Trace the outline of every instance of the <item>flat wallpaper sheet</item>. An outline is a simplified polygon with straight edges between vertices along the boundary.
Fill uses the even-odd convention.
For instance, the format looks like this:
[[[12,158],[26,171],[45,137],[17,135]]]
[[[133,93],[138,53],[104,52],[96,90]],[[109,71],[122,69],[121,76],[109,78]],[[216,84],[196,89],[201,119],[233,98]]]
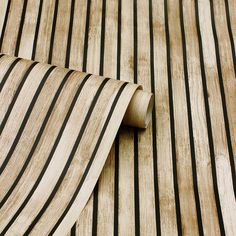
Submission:
[[[3,212],[14,214],[22,209],[18,208],[11,213],[5,209],[4,197],[11,186],[0,183],[1,191],[1,231],[9,235],[46,235],[57,232],[70,235],[223,235],[236,235],[236,205],[235,201],[236,185],[235,169],[236,149],[236,59],[235,50],[236,28],[236,2],[231,0],[79,0],[0,0],[0,52],[6,54],[0,58],[2,64],[6,59],[13,60],[9,55],[67,68],[121,80],[116,82],[122,86],[123,81],[141,84],[145,90],[154,93],[155,101],[150,124],[146,130],[135,128],[121,127],[116,137],[94,191],[82,212],[81,201],[73,205],[72,210],[74,214],[65,216],[68,220],[63,227],[63,231],[53,231],[60,221],[59,217],[67,202],[49,203],[49,207],[43,207],[44,200],[53,193],[53,188],[57,188],[56,182],[52,182],[49,188],[41,182],[44,193],[37,203],[37,208],[26,207],[35,218],[28,218],[21,215],[16,217],[11,221],[5,217]],[[74,79],[67,91],[75,91],[86,74],[80,73],[79,80]],[[7,168],[9,174],[7,179],[1,176],[1,181],[11,182],[17,172]],[[16,157],[12,163],[13,170],[21,165],[16,153]],[[63,78],[53,73],[58,87]],[[73,196],[71,185],[64,197]],[[63,100],[60,105],[68,109],[67,101]],[[23,186],[17,184],[14,194],[21,194],[17,189]],[[3,76],[7,67],[2,66],[0,72]],[[55,212],[50,210],[54,204],[59,207]],[[44,64],[38,70],[52,67]],[[60,68],[61,73],[68,74],[68,70]],[[107,89],[113,99],[116,93]],[[72,222],[77,213],[79,215],[76,223]],[[52,92],[56,92],[55,87],[48,85]],[[47,100],[44,107],[49,106],[51,101]],[[28,146],[28,141],[18,140]],[[55,199],[62,192],[55,192]],[[24,73],[19,69],[15,73]],[[29,94],[34,92],[25,90]],[[70,176],[77,176],[76,172]],[[53,131],[58,132],[58,127]]]

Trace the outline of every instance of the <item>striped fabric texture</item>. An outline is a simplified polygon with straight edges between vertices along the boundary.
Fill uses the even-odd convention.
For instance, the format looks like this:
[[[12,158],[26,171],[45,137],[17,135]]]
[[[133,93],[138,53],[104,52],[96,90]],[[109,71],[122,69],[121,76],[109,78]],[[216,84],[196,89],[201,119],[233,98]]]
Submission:
[[[56,233],[63,235],[149,235],[236,235],[236,179],[235,172],[236,150],[236,58],[235,50],[236,34],[236,0],[0,0],[0,61],[1,95],[5,102],[0,104],[1,126],[1,144],[0,193],[1,197],[0,222],[1,235],[46,235]],[[150,126],[145,130],[121,126],[117,138],[106,135],[108,130],[118,130],[124,111],[119,113],[117,107],[125,107],[137,86],[124,82],[135,82],[155,95],[155,103]],[[94,168],[93,159],[79,160],[74,158],[79,151],[99,156],[106,162],[97,183],[93,175],[99,175],[103,165]],[[86,199],[80,195],[81,181],[91,177],[91,183],[83,186],[87,197],[95,187],[85,208]],[[92,146],[86,146],[86,139],[90,139],[94,132],[86,133],[88,127],[100,130]],[[107,104],[100,116],[93,117],[94,110]],[[18,158],[19,153],[27,153],[27,159]],[[111,142],[110,146],[102,145],[104,138]],[[18,103],[22,100],[26,106],[19,109]],[[29,177],[31,185],[21,184]],[[97,81],[92,74],[100,74]],[[117,79],[116,83],[106,77]],[[4,139],[12,135],[15,139]],[[52,165],[58,165],[58,172]],[[87,166],[93,170],[87,173]],[[9,128],[13,133],[5,133]],[[57,145],[64,148],[57,150]],[[51,135],[44,136],[45,131]],[[109,96],[109,101],[103,102]],[[104,93],[110,94],[105,98]]]

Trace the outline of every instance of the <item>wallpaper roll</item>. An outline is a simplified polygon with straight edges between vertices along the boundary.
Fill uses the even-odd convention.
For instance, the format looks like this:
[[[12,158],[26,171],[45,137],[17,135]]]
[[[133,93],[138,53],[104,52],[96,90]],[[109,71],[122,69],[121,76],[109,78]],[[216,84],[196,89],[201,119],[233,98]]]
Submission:
[[[0,148],[1,152],[0,163],[0,205],[1,209],[0,226],[2,234],[12,235],[33,234],[44,235],[49,234],[62,235],[66,234],[78,218],[90,196],[102,170],[111,147],[122,120],[124,120],[124,124],[144,128],[148,125],[151,115],[153,103],[153,94],[141,90],[141,86],[134,84],[45,64],[4,55],[0,57],[0,77],[1,81],[0,92],[0,114],[1,118],[0,135]],[[24,225],[29,225],[26,231]]]

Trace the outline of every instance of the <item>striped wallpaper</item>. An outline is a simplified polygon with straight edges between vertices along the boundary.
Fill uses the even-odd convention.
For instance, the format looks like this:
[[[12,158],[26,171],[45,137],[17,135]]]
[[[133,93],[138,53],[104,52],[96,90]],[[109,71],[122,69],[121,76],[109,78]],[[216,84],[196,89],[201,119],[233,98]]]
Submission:
[[[227,235],[236,235],[236,206],[235,202],[236,184],[235,168],[236,150],[236,57],[235,50],[236,28],[236,1],[232,0],[0,0],[0,53],[46,63],[71,69],[63,71],[65,80],[72,76],[69,71],[76,70],[135,83],[142,84],[144,89],[153,93],[155,100],[151,123],[146,130],[126,127],[121,127],[91,197],[68,235]],[[16,67],[19,73],[28,73],[32,70],[44,70],[38,64],[21,59],[8,57],[12,60],[8,71],[3,65],[1,88],[8,73]],[[29,227],[23,233],[40,235],[40,229],[44,222],[36,217],[36,221],[25,223]],[[56,74],[57,67],[49,66],[44,79],[51,73]],[[0,127],[7,125],[7,112]],[[45,189],[45,195],[54,194],[52,190]],[[20,225],[22,218],[11,223]],[[2,64],[8,56],[2,56],[0,60]],[[79,80],[71,88],[75,92]],[[37,213],[46,212],[43,206]],[[59,226],[52,218],[53,227]],[[59,86],[64,81],[56,80]],[[50,226],[48,233],[55,229]]]

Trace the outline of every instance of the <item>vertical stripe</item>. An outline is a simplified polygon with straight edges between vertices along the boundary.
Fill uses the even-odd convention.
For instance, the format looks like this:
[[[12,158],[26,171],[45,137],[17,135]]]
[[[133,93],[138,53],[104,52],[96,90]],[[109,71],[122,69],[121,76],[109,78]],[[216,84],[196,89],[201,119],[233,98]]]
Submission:
[[[138,164],[139,166],[138,157],[138,129],[136,128],[134,128],[134,194],[135,212],[135,234],[136,236],[140,235],[140,214],[139,197],[139,173]]]
[[[66,56],[65,67],[68,68],[70,63],[70,59],[71,45],[72,36],[73,26],[74,16],[75,0],[71,0],[71,5],[70,20],[69,27],[68,36],[67,43]]]
[[[2,45],[6,29],[8,18],[10,10],[11,2],[11,0],[9,0],[8,3],[5,16],[2,30],[0,40],[0,52],[2,48]]]
[[[155,209],[156,225],[156,229],[157,235],[161,235],[160,213],[159,198],[159,190],[158,179],[157,158],[158,158],[157,154],[157,150],[156,129],[156,117],[155,90],[155,74],[154,69],[155,71],[154,60],[154,52],[153,31],[153,21],[152,4],[152,0],[149,0],[149,21],[150,41],[150,63],[151,83],[151,92],[153,93],[154,97],[154,104],[153,106],[154,108],[152,112],[152,138],[153,158],[153,171],[154,175],[153,176],[154,180],[154,184],[155,204]]]
[[[105,23],[106,15],[106,0],[103,0],[102,5],[102,13],[101,30],[101,34],[100,51],[100,62],[99,75],[103,76],[104,66],[104,56],[105,40],[105,33],[106,27]]]
[[[136,236],[140,235],[140,215],[139,196],[139,178],[138,159],[138,129],[134,127],[134,193],[135,213],[135,234]],[[133,39],[134,47],[133,45],[134,71],[134,83],[137,83],[138,79],[138,38],[137,11],[137,0],[133,0],[133,26],[134,30]]]
[[[52,57],[54,42],[55,35],[56,25],[57,20],[58,8],[59,0],[56,0],[55,4],[54,11],[53,21],[51,34],[50,45],[49,51],[48,62],[50,65],[52,62]]]
[[[223,218],[222,214],[218,188],[217,178],[216,169],[215,159],[214,146],[212,134],[212,129],[210,115],[210,111],[209,106],[207,89],[206,78],[205,70],[203,53],[202,40],[199,21],[199,17],[198,0],[195,0],[195,14],[197,31],[198,37],[199,51],[200,59],[201,73],[203,89],[204,98],[205,108],[207,123],[208,139],[210,151],[211,161],[211,165],[212,173],[213,183],[215,198],[217,209],[218,217],[220,228],[221,234],[225,236],[225,232]]]
[[[118,236],[119,232],[119,133],[118,133],[115,140],[115,157],[114,184],[114,227],[113,225],[114,231],[114,236]],[[122,8],[122,0],[118,0],[118,17],[117,36],[117,59],[116,78],[118,80],[120,80],[120,71],[121,53],[121,36],[122,14],[121,16]]]
[[[226,102],[224,87],[222,72],[221,65],[221,61],[219,51],[219,47],[218,38],[216,30],[215,21],[214,11],[213,2],[214,1],[210,0],[210,8],[211,14],[212,28],[215,46],[215,50],[217,65],[218,76],[220,88],[221,98],[222,105],[223,111],[224,121],[226,134],[227,140],[228,149],[229,153],[229,160],[230,162],[232,179],[234,192],[235,198],[236,196],[236,179],[235,170],[234,155],[232,146],[230,130],[229,126],[229,122],[227,109]]]
[[[188,116],[189,136],[190,140],[191,156],[192,174],[193,178],[193,183],[195,199],[195,203],[196,207],[198,224],[199,235],[204,235],[202,222],[201,209],[199,196],[197,175],[196,164],[195,149],[193,132],[192,115],[190,99],[189,83],[188,68],[187,63],[186,42],[183,14],[183,4],[182,0],[179,0],[179,4],[180,18],[181,33],[183,57],[184,74],[185,84],[186,97]]]
[[[43,4],[43,0],[40,0],[40,2],[38,14],[36,26],[34,38],[32,53],[31,58],[33,60],[35,60],[36,51],[38,39],[39,30],[40,26],[42,11]]]
[[[15,54],[16,58],[18,56],[20,45],[22,33],[24,24],[26,11],[28,0],[24,0],[24,3],[22,11],[21,19],[19,29],[16,43]]]
[[[85,28],[84,41],[84,45],[83,62],[82,71],[85,72],[87,67],[87,60],[88,44],[89,29],[90,17],[90,12],[91,0],[87,0],[86,21]]]
[[[177,165],[176,154],[175,133],[175,126],[174,117],[173,100],[172,83],[171,72],[171,68],[170,59],[171,61],[170,54],[170,42],[169,33],[168,12],[168,0],[164,0],[164,9],[165,21],[166,41],[166,46],[167,62],[168,82],[169,103],[170,124],[171,132],[171,138],[172,154],[173,174],[174,190],[175,196],[176,216],[177,223],[178,235],[182,235],[182,231],[181,214],[180,207],[179,192],[177,174]]]
[[[120,70],[121,54],[121,35],[122,15],[121,16],[122,9],[122,0],[118,0],[118,20],[117,37],[117,64],[116,79],[119,80],[120,80]]]
[[[115,164],[114,185],[114,227],[113,225],[114,231],[114,236],[118,236],[119,232],[119,134],[118,134],[115,140]]]

